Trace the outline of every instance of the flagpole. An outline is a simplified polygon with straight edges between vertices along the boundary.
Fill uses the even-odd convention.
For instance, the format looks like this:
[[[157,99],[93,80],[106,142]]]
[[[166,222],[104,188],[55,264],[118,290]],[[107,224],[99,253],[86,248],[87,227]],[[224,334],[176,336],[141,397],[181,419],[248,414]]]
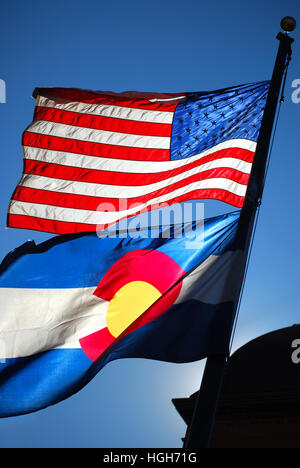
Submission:
[[[244,251],[244,258],[240,280],[238,296],[235,302],[232,324],[227,337],[229,342],[232,332],[234,321],[241,295],[250,243],[253,233],[253,228],[257,210],[260,203],[263,191],[270,144],[277,107],[285,71],[291,57],[291,45],[294,40],[287,34],[296,28],[296,21],[291,17],[284,17],[281,22],[281,27],[285,33],[279,32],[277,36],[279,45],[264,113],[258,138],[257,145],[244,203],[241,213],[236,238],[236,247]],[[194,407],[193,416],[187,431],[183,448],[208,448],[213,430],[216,412],[222,385],[225,365],[229,354],[210,355],[207,359],[201,384]]]

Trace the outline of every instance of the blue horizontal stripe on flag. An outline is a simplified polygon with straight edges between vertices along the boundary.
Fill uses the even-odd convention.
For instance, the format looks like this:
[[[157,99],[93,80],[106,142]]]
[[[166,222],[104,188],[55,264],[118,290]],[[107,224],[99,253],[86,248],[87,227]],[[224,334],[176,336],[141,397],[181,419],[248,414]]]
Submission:
[[[92,362],[81,349],[56,349],[22,358],[7,359],[0,363],[0,418],[33,412],[59,402],[77,392],[89,382],[106,364],[114,360],[124,358],[144,358],[178,363],[191,362],[201,359],[213,353],[221,353],[225,351],[228,345],[228,339],[223,340],[232,318],[233,303],[226,303],[214,305],[205,304],[194,300],[189,300],[184,303],[172,306],[168,312],[117,341],[98,361]]]
[[[234,233],[239,217],[239,211],[205,220],[205,237],[203,245],[199,249],[199,244],[195,242],[195,248],[183,249],[185,240],[179,236],[171,239],[165,238],[108,238],[100,239],[93,233],[75,235],[57,236],[41,244],[37,245],[31,242],[25,244],[8,255],[3,261],[0,268],[0,287],[5,288],[73,288],[97,286],[101,278],[118,259],[127,253],[137,249],[157,249],[168,255],[176,261],[180,267],[187,271],[192,269],[215,251],[218,245],[223,242],[218,249],[218,254],[233,247],[228,241],[230,234]],[[201,230],[198,234],[201,238]]]
[[[5,359],[4,362],[0,362],[0,417],[4,417],[17,415],[35,411],[60,401],[68,397],[72,394],[76,392],[92,378],[89,374],[91,366],[91,361],[84,353],[81,349],[54,349],[45,352],[26,357]]]

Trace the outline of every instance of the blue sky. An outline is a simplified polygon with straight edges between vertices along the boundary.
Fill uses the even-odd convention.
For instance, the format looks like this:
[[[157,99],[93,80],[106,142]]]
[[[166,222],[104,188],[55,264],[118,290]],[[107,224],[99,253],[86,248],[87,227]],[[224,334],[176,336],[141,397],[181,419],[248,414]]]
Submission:
[[[3,21],[0,29],[1,57],[0,78],[5,80],[7,88],[6,104],[0,104],[1,195],[0,200],[0,257],[30,238],[39,242],[48,238],[50,234],[5,228],[8,202],[22,172],[21,134],[32,119],[34,104],[31,94],[35,87],[56,86],[118,91],[128,90],[169,92],[213,90],[229,86],[270,79],[278,43],[276,39],[281,17],[292,14],[300,23],[300,5],[298,0],[255,0],[243,2],[235,0],[207,2],[170,0],[143,2],[135,0],[105,2],[101,0],[39,2],[29,0],[5,2],[1,9]],[[186,427],[171,403],[171,398],[189,396],[200,384],[204,361],[182,365],[138,359],[111,362],[82,391],[61,403],[33,414],[0,420],[0,447],[180,447]],[[299,144],[300,105],[292,102],[292,81],[300,78],[300,43],[296,29],[293,54],[286,85],[285,98],[276,135],[238,323],[232,350],[260,334],[299,322],[299,307],[300,303],[298,262],[299,234],[298,175],[300,171]],[[224,210],[224,206],[213,206],[209,203],[205,214],[210,215],[213,209]]]

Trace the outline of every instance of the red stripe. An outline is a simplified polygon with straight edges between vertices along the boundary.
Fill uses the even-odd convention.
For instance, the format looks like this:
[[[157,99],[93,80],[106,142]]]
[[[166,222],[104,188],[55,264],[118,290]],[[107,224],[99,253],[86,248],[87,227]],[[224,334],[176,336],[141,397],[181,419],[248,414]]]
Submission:
[[[35,108],[34,120],[42,120],[80,127],[131,134],[141,135],[158,136],[171,137],[172,124],[156,123],[144,122],[93,115],[89,115],[80,113],[61,110],[55,108],[39,107]]]
[[[94,231],[104,229],[109,225],[96,225],[77,223],[50,220],[39,218],[22,215],[17,215],[9,214],[7,225],[9,227],[43,231],[59,234],[66,234],[70,233]],[[204,190],[197,190],[181,196],[174,198],[170,204],[179,203],[187,200],[198,199],[215,199],[232,205],[236,207],[241,208],[244,202],[244,198],[233,194],[224,190],[218,189],[206,189]],[[144,212],[166,206],[165,202],[164,203],[149,206],[141,212]]]
[[[24,160],[24,173],[32,174],[62,179],[111,185],[130,186],[142,186],[165,180],[166,179],[181,174],[184,176],[184,172],[212,161],[229,157],[252,163],[254,155],[254,153],[244,149],[233,148],[235,149],[226,149],[218,151],[184,166],[160,173],[125,173],[121,172],[105,171],[67,166],[28,159]]]
[[[78,102],[102,105],[111,105],[149,110],[153,110],[174,112],[179,101],[165,102],[151,102],[146,98],[142,97],[131,97],[119,95],[120,94],[113,95],[79,89],[61,88],[37,88],[36,93],[41,96],[48,98],[55,101],[60,104],[64,103],[62,99],[69,102]],[[175,98],[181,96],[183,94],[171,94],[166,97]]]
[[[22,145],[58,151],[75,153],[92,156],[130,160],[153,161],[166,161],[170,160],[170,153],[168,149],[157,149],[139,148],[120,146],[114,146],[106,144],[77,140],[39,134],[26,131],[23,134]]]
[[[157,197],[166,195],[172,191],[183,187],[193,182],[216,177],[221,177],[233,180],[242,184],[247,185],[249,179],[249,175],[232,169],[224,168],[218,168],[188,177],[180,181],[163,188],[142,196],[126,199],[97,197],[42,190],[26,187],[18,186],[14,194],[13,199],[31,203],[36,203],[69,208],[83,209],[92,211],[99,210],[99,205],[103,204],[105,207],[109,207],[109,211],[115,211],[126,210],[136,205],[148,202]]]

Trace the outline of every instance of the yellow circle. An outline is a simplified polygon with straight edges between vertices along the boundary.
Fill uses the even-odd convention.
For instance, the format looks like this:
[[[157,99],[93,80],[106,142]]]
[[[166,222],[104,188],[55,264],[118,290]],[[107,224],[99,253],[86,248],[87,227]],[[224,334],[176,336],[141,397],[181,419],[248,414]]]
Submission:
[[[115,337],[117,337],[133,322],[153,304],[162,294],[152,285],[143,281],[133,281],[120,288],[110,301],[107,312],[106,318],[107,326],[111,334]]]

